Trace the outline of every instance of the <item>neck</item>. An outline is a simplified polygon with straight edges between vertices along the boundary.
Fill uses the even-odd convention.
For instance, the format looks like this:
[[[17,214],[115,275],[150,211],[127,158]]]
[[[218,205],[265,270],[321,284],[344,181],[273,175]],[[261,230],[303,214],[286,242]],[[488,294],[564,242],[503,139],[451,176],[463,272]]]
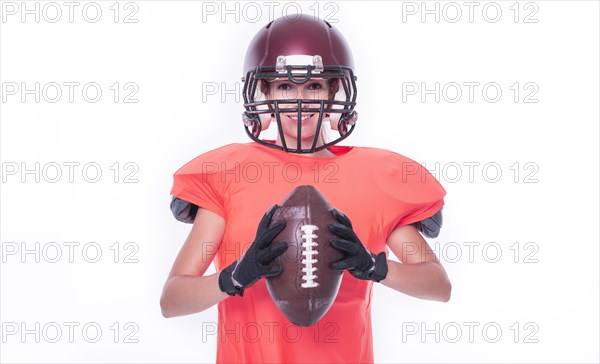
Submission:
[[[333,158],[338,156],[332,153],[329,150],[325,149],[324,149],[317,152],[313,153],[300,154],[300,155],[310,157],[329,158]]]
[[[338,156],[331,152],[327,149],[323,149],[313,153],[294,153],[301,156],[309,157],[328,158],[334,158]],[[304,149],[309,149],[312,145],[312,141],[309,143],[302,142],[300,146]],[[287,143],[288,148],[295,148],[297,144],[293,143]],[[283,146],[278,137],[275,145]],[[319,143],[315,146],[318,147],[323,144]]]

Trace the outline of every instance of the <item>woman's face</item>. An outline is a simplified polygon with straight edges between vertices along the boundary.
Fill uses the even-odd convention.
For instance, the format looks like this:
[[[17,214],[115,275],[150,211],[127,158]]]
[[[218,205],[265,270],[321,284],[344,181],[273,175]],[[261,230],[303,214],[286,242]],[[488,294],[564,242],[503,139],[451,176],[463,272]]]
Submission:
[[[288,80],[278,80],[268,83],[267,99],[288,100],[304,99],[319,100],[327,100],[329,94],[328,83],[326,79],[313,79],[303,84],[298,85]],[[302,123],[301,138],[301,143],[302,147],[307,149],[311,147],[317,130],[317,125],[319,112],[314,112],[302,113],[302,120],[298,121],[298,116],[297,112],[281,112],[280,114],[282,127],[286,142],[289,147],[295,148],[297,141],[298,130],[297,132],[298,122]],[[318,109],[321,106],[317,103],[303,103],[301,108],[314,108]],[[298,104],[280,104],[280,108],[296,108]],[[321,129],[329,122],[324,114]],[[277,144],[281,144],[278,132]],[[316,146],[320,146],[319,141]]]

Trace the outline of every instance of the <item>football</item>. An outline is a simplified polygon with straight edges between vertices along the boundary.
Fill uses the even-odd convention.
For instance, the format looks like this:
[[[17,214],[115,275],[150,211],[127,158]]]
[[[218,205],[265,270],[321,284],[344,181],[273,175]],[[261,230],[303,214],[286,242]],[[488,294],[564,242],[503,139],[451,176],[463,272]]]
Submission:
[[[275,259],[269,264],[283,266],[281,275],[266,278],[266,284],[270,295],[279,309],[292,324],[305,327],[313,325],[323,317],[335,300],[341,283],[342,272],[334,270],[331,265],[343,258],[343,253],[332,247],[330,241],[333,235],[328,229],[328,225],[337,221],[331,213],[331,207],[319,190],[313,186],[303,185],[291,191],[281,203],[272,218],[271,223],[280,220],[285,220],[286,226],[270,243],[287,242],[288,250]]]

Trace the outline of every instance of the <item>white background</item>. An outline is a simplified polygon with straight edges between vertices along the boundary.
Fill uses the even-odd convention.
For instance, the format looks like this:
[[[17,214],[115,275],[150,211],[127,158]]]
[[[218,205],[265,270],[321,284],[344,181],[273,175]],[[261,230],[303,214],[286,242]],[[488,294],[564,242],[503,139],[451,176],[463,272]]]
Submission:
[[[467,5],[439,2],[439,23],[432,14],[421,20],[422,3],[360,2],[298,3],[304,13],[314,14],[315,8],[345,35],[355,54],[359,93],[359,123],[353,135],[342,144],[387,148],[427,165],[447,191],[443,230],[437,239],[430,239],[454,286],[450,303],[418,300],[377,284],[372,309],[375,361],[382,362],[599,362],[599,195],[599,4],[593,1],[498,2],[488,6],[487,19],[481,14],[486,2],[477,3],[471,22]],[[63,17],[54,24],[55,10],[40,1],[40,23],[31,14],[21,21],[21,1],[16,13],[2,0],[3,19],[0,24],[1,118],[1,310],[1,362],[139,362],[168,363],[215,362],[216,337],[202,329],[217,320],[216,306],[199,314],[165,320],[158,305],[162,287],[190,227],[173,219],[169,207],[173,171],[196,155],[225,144],[248,141],[239,118],[244,107],[233,95],[203,95],[203,84],[216,83],[232,89],[239,83],[245,48],[259,27],[270,21],[269,8],[258,2],[263,15],[254,21],[256,8],[228,2],[234,12],[221,21],[222,10],[211,16],[200,1],[138,1],[128,8],[121,2],[118,23],[113,22],[114,2],[97,2],[103,13],[95,24],[82,17],[83,2],[76,7],[70,23],[67,7],[58,2]],[[463,97],[457,102],[428,95],[423,103],[419,93],[402,99],[403,82],[426,86],[462,84]],[[41,88],[51,83],[78,82],[72,104],[64,85],[62,98],[54,103],[31,94],[21,101],[21,83],[31,90],[37,81]],[[94,104],[83,99],[82,85],[95,82],[103,89],[102,99]],[[503,91],[498,102],[485,101],[481,86],[495,82]],[[85,180],[81,167],[94,162],[103,170],[96,184]],[[82,256],[83,245],[100,247],[102,255],[98,263],[90,263]],[[136,103],[123,103],[126,82],[137,84]],[[103,330],[96,344],[85,341],[96,336],[93,326],[84,337],[82,327],[91,322]],[[479,82],[470,103],[465,82]],[[38,241],[41,253],[21,256],[22,248],[34,249]],[[70,183],[66,162],[79,163]],[[124,23],[124,16],[136,9],[137,23]],[[115,103],[111,86],[117,81],[122,91]],[[71,263],[67,242],[78,243]],[[522,102],[536,88],[537,103]],[[521,90],[516,103],[511,87],[517,81]],[[274,16],[281,17],[284,3],[275,3]],[[67,322],[77,322],[70,343]],[[502,170],[496,182],[495,168],[481,172],[485,164]],[[132,252],[137,262],[125,263],[125,255]],[[498,21],[492,22],[497,6],[503,11]],[[61,166],[62,177],[55,182],[56,165]],[[23,174],[23,167],[34,170],[37,162],[40,171]],[[51,264],[58,245],[62,257]],[[137,183],[123,182],[130,172]],[[457,6],[463,17],[453,23]],[[470,177],[467,163],[477,163]],[[95,177],[94,169],[88,169],[87,179]],[[10,85],[20,87],[14,96]],[[91,248],[85,258],[95,257]],[[55,340],[57,326],[63,330]],[[521,9],[515,23],[515,8]]]

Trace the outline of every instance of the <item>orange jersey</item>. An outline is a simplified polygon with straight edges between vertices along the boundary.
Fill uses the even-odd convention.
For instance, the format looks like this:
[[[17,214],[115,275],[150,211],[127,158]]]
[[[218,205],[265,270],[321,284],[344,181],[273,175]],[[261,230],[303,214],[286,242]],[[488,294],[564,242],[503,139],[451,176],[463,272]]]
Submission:
[[[312,185],[319,189],[331,206],[345,213],[352,222],[354,231],[366,247],[375,254],[387,250],[386,240],[394,228],[426,219],[441,209],[446,192],[437,180],[420,164],[399,154],[383,149],[364,147],[332,146],[328,149],[338,157],[332,158],[318,158],[289,153],[252,142],[230,144],[202,154],[179,169],[174,176],[173,196],[219,214],[226,220],[226,230],[221,242],[216,242],[210,249],[218,249],[214,262],[218,272],[239,258],[254,240],[259,221],[273,204],[279,204],[291,190],[300,185]],[[317,324],[311,327],[298,327],[291,324],[279,310],[268,293],[264,279],[260,279],[255,285],[245,290],[243,297],[237,296],[230,297],[218,303],[217,363],[248,362],[291,363],[327,362],[332,363],[373,363],[371,316],[370,312],[373,282],[356,279],[345,270],[337,297],[330,309]]]

